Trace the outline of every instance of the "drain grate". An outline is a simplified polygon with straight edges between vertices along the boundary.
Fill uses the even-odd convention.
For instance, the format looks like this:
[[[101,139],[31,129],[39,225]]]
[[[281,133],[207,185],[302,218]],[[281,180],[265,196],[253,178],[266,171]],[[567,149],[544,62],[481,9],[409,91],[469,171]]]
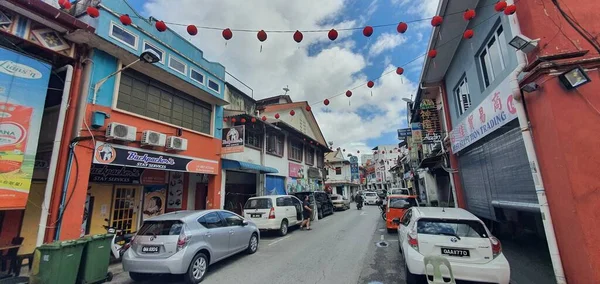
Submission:
[[[389,245],[389,243],[385,241],[379,241],[381,242],[377,242],[376,245],[379,247],[388,247]]]

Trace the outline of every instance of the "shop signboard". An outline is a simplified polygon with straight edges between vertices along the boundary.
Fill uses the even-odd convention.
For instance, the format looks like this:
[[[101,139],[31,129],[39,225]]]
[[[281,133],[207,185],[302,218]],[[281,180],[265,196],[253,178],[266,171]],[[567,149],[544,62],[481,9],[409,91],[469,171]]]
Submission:
[[[405,140],[406,138],[407,137],[412,136],[412,129],[410,128],[405,128],[401,129],[398,129],[398,139],[401,140]]]
[[[321,177],[321,171],[317,168],[313,167],[309,167],[307,172],[310,179],[320,179]]]
[[[244,151],[244,146],[245,124],[240,126],[236,126],[229,128],[224,128],[222,135],[223,138],[222,143],[222,147],[221,154],[238,153]]]
[[[477,106],[473,107],[473,111],[464,118],[461,122],[456,125],[450,133],[451,146],[454,154],[503,126],[517,117],[517,113],[510,83],[510,76],[503,80],[497,88]]]
[[[218,175],[218,161],[191,157],[137,148],[97,141],[95,147],[93,163],[103,165],[113,165],[140,168],[149,169],[209,174]]]
[[[0,201],[0,209],[19,208],[25,208],[27,201],[34,169],[38,141],[51,67],[47,64],[6,49],[0,47]]]
[[[180,209],[182,208],[184,188],[184,174],[180,172],[170,172],[169,184],[168,195],[168,200],[167,209]]]
[[[360,176],[359,174],[358,157],[354,156],[352,156],[351,158],[350,156],[351,170],[351,180],[352,182],[359,181]]]
[[[422,144],[433,144],[441,142],[441,127],[435,100],[429,99],[424,99],[420,105],[420,111],[422,130]]]
[[[420,123],[411,123],[412,139],[412,141],[414,144],[418,144],[422,142],[422,124]]]
[[[299,178],[301,179],[304,178],[304,168],[302,165],[290,162],[289,165],[289,175],[290,177]]]
[[[166,195],[166,185],[152,185],[150,186],[144,186],[143,213],[143,220],[153,217],[161,215],[165,213]]]

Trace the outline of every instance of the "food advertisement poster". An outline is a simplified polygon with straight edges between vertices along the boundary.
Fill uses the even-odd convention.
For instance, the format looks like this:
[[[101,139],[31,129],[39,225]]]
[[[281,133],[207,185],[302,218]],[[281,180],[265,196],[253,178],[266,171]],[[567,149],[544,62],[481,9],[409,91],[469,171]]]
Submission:
[[[169,188],[168,193],[168,202],[167,209],[181,209],[183,200],[184,188],[184,174],[180,172],[170,172]]]
[[[0,48],[0,201],[0,209],[25,209],[31,184],[34,167],[41,122],[49,80],[51,67],[44,63],[6,49]]]
[[[166,200],[166,194],[167,190],[165,185],[152,185],[150,186],[145,186],[144,189],[143,220],[147,220],[149,218],[157,216],[164,214],[165,210]]]

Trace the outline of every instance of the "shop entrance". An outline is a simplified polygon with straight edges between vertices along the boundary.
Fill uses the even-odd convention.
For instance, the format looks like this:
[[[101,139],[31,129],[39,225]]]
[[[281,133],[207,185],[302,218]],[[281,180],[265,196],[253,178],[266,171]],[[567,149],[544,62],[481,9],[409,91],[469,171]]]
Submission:
[[[253,173],[240,172],[236,171],[226,171],[225,196],[225,200],[224,209],[234,212],[241,215],[243,210],[244,205],[250,197],[256,196],[257,192],[257,175]]]
[[[137,212],[136,208],[138,208],[140,191],[140,187],[136,186],[120,186],[116,185],[114,191],[114,196],[113,198],[114,204],[111,216],[111,227],[122,230],[127,234],[135,232],[137,228]]]

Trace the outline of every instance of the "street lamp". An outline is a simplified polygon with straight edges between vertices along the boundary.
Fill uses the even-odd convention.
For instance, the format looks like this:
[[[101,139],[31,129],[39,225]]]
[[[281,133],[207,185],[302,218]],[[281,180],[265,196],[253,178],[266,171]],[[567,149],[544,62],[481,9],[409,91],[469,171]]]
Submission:
[[[160,55],[153,50],[148,49],[141,53],[138,59],[127,65],[114,72],[100,80],[94,85],[94,91],[93,95],[92,104],[96,104],[97,93],[102,85],[109,79],[119,73],[129,68],[135,64],[141,61],[152,64],[160,61]]]

